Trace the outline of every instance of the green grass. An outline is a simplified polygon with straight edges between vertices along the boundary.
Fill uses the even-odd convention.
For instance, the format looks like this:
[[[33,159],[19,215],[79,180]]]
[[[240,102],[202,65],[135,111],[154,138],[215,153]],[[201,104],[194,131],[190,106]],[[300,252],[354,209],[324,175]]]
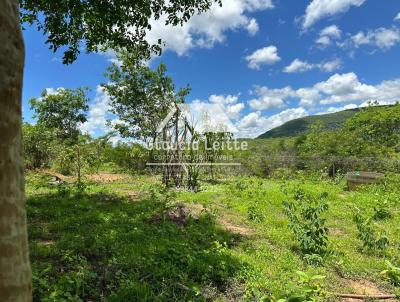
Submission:
[[[195,204],[201,204],[209,210],[201,214],[198,220],[191,219],[187,226],[179,226],[166,219],[159,219],[168,205],[155,177],[128,177],[120,182],[108,184],[91,184],[83,194],[73,190],[66,195],[46,186],[46,180],[30,173],[27,178],[27,202],[31,258],[34,276],[34,301],[258,301],[263,295],[279,297],[287,296],[298,288],[297,270],[324,275],[323,288],[330,292],[352,293],[348,280],[366,279],[388,293],[400,293],[380,272],[385,269],[385,258],[395,264],[400,265],[400,195],[398,191],[380,186],[363,189],[357,192],[344,192],[344,183],[306,179],[283,181],[254,178],[237,178],[215,184],[204,183],[200,193],[177,192],[175,201],[185,203],[189,207]],[[320,266],[309,265],[304,259],[288,226],[288,220],[283,211],[283,201],[288,198],[282,191],[292,192],[300,187],[311,194],[328,193],[329,212],[326,216],[330,230],[329,245],[335,256],[328,257]],[[391,219],[374,222],[374,228],[386,234],[390,240],[390,247],[383,255],[360,250],[361,243],[357,238],[357,230],[353,220],[353,214],[357,209],[366,215],[373,215],[375,207],[384,201],[388,201]],[[251,231],[251,235],[241,235],[225,229],[222,220]],[[140,198],[130,199],[126,196],[129,191],[140,192]],[[250,211],[263,219],[251,219]]]

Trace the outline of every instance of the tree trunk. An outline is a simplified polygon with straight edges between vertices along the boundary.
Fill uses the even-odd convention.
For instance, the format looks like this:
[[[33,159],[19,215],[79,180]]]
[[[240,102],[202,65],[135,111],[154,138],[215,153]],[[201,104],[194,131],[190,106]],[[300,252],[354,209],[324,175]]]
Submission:
[[[24,47],[19,18],[19,8],[17,0],[0,0],[0,136],[0,301],[7,302],[31,301],[31,274],[28,251],[25,203],[22,149],[21,104],[23,71],[24,65]]]

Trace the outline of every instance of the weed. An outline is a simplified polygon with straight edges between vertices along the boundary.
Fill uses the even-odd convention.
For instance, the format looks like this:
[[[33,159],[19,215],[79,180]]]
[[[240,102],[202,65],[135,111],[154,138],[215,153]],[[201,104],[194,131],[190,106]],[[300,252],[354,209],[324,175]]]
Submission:
[[[326,301],[327,293],[323,288],[320,281],[327,277],[320,275],[311,275],[300,271],[295,272],[299,278],[299,287],[287,298],[276,299],[272,298],[266,296],[261,299],[261,301],[266,302],[321,302]]]
[[[383,201],[378,207],[374,207],[374,212],[373,219],[376,220],[384,220],[392,218],[392,214],[389,208],[388,202],[387,201]]]
[[[254,221],[260,223],[265,221],[266,217],[265,213],[260,208],[258,200],[251,205],[249,206],[248,211],[248,219],[252,221]]]
[[[386,260],[385,262],[387,267],[387,269],[381,272],[381,274],[387,277],[393,285],[398,286],[400,286],[400,267],[397,267],[390,262],[391,261]]]

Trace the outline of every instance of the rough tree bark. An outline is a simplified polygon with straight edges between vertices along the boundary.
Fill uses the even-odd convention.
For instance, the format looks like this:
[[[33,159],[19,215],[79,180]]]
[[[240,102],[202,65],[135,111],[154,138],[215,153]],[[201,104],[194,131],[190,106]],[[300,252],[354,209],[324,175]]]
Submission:
[[[21,108],[22,85],[24,62],[24,47],[19,18],[19,7],[18,0],[0,0],[0,302],[8,302],[31,301],[31,274],[28,251],[23,169],[22,151]]]

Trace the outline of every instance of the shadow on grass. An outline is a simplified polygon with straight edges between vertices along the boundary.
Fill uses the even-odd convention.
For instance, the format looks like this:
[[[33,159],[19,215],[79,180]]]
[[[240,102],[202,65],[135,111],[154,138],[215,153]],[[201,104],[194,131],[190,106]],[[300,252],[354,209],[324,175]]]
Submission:
[[[233,257],[228,246],[237,241],[237,237],[217,226],[213,218],[207,214],[202,214],[198,220],[190,220],[186,227],[179,226],[168,220],[152,221],[152,217],[163,214],[164,208],[163,202],[148,199],[132,202],[113,202],[114,198],[100,198],[99,194],[63,197],[57,194],[30,197],[27,202],[31,258],[33,270],[34,301],[132,301],[204,301],[223,295],[232,280],[237,277],[245,265]],[[208,289],[206,294],[204,288]]]

